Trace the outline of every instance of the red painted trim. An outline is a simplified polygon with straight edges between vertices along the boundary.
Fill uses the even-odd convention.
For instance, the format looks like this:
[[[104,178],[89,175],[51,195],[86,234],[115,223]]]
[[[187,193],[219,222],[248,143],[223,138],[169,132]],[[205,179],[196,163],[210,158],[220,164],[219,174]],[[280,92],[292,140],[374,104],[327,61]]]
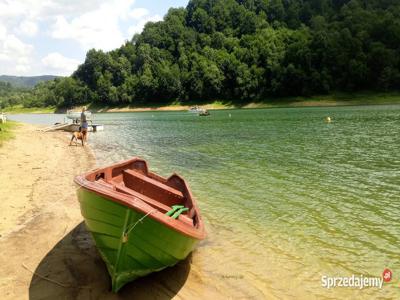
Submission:
[[[129,165],[135,162],[144,162],[147,170],[147,164],[144,160],[134,157],[134,158],[114,164],[105,168],[99,168],[75,177],[74,181],[82,188],[88,191],[93,192],[112,201],[145,214],[149,213],[154,210],[154,208],[137,197],[118,192],[107,187],[95,181],[90,181],[87,178],[99,173],[106,172],[111,170],[117,167],[121,167]],[[180,191],[184,194],[187,192],[187,196],[186,196],[191,203],[197,218],[195,227],[189,225],[178,220],[173,219],[158,211],[154,212],[147,216],[189,237],[201,240],[205,238],[206,234],[203,222],[195,199],[192,194],[188,185],[184,179],[177,174],[173,174],[170,178],[176,175],[184,184],[186,191]],[[146,170],[148,176],[156,180],[164,181],[165,183],[169,180]]]

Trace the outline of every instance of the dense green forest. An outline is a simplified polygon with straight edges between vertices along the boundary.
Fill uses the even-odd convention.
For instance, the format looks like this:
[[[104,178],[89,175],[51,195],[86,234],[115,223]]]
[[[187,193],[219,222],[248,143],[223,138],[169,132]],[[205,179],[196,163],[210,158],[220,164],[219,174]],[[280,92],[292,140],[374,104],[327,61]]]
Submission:
[[[27,106],[51,106],[66,107],[87,103],[95,103],[111,105],[125,105],[146,104],[176,101],[187,102],[223,99],[234,101],[256,101],[271,97],[299,96],[329,93],[333,91],[390,90],[400,88],[400,1],[395,0],[196,0],[191,0],[186,8],[171,8],[162,22],[148,23],[141,34],[136,35],[119,48],[109,52],[91,50],[87,53],[85,61],[70,77],[60,78],[37,85],[33,91],[33,96]]]

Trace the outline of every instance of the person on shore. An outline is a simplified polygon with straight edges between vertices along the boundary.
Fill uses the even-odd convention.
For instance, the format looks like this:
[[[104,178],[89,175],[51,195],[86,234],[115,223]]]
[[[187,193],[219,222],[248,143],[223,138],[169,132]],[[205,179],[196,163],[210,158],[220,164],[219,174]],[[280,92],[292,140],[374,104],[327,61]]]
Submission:
[[[82,109],[81,118],[81,122],[80,131],[82,134],[82,146],[84,146],[84,142],[87,141],[88,124],[87,117],[85,113],[86,109],[86,107],[83,107]]]

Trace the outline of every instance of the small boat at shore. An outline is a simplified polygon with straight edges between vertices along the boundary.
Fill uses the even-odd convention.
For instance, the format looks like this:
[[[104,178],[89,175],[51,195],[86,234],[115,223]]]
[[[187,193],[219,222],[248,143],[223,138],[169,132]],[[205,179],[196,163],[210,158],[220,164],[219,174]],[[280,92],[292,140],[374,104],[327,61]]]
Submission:
[[[209,116],[210,114],[208,110],[204,108],[202,108],[198,106],[195,106],[191,107],[188,111],[188,112],[193,113],[199,114],[197,115],[199,116]]]
[[[90,122],[89,121],[88,127],[88,131],[91,132],[103,131],[104,130],[104,126],[101,124],[97,124]],[[80,123],[73,123],[66,127],[62,129],[65,131],[74,132],[80,131],[80,127],[81,127]]]
[[[82,214],[88,229],[91,233],[102,258],[105,262],[112,281],[112,289],[115,293],[125,284],[135,279],[171,266],[186,258],[200,240],[205,238],[204,224],[195,200],[185,180],[177,174],[164,178],[149,171],[146,161],[137,158],[132,159],[92,171],[76,177],[75,181],[80,187],[77,192]]]
[[[192,106],[194,107],[190,107],[188,111],[190,113],[198,113],[202,111],[203,109],[198,106]]]
[[[70,132],[79,132],[81,129],[80,121],[79,123],[55,123],[55,124],[45,128],[43,128],[40,130],[46,132],[49,131],[56,131],[58,130]],[[105,127],[101,124],[97,124],[90,122],[88,126],[88,131],[91,132],[103,131]]]
[[[66,117],[69,119],[76,120],[80,120],[82,111],[78,111],[68,110],[66,114]],[[85,115],[89,120],[92,114],[90,111],[85,111]]]
[[[208,110],[204,109],[203,109],[199,112],[199,116],[209,116],[210,114]]]
[[[58,122],[51,126],[42,129],[42,131],[52,131],[59,130],[71,132],[77,132],[81,130],[81,116],[82,112],[78,111],[68,110],[62,123]],[[84,111],[88,122],[88,126],[87,130],[90,132],[104,131],[104,125],[93,122],[95,121],[91,118],[95,116],[89,111]]]

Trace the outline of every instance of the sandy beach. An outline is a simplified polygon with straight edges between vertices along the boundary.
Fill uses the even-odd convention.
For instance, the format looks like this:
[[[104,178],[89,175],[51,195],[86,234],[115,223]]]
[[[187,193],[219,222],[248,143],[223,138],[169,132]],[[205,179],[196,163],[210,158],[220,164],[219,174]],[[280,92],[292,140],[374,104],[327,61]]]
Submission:
[[[95,167],[95,159],[89,147],[69,146],[69,134],[61,132],[40,132],[37,127],[25,124],[19,126],[15,133],[15,138],[4,143],[0,150],[0,221],[0,263],[2,270],[0,277],[0,299],[133,299],[179,299],[208,298],[226,295],[229,290],[204,278],[198,261],[205,248],[201,246],[184,261],[173,267],[137,280],[127,285],[117,294],[110,292],[110,279],[105,266],[93,244],[91,237],[85,228],[76,196],[76,187],[73,182],[74,176]]]
[[[46,298],[47,287],[40,295],[32,294],[32,284],[41,279],[32,274],[53,247],[81,222],[81,218],[75,194],[74,176],[84,171],[94,167],[95,161],[90,149],[79,146],[69,146],[68,134],[59,132],[45,133],[38,131],[36,127],[29,125],[20,125],[16,131],[16,138],[5,143],[0,149],[0,212],[0,263],[3,271],[0,280],[0,299],[28,299]]]

